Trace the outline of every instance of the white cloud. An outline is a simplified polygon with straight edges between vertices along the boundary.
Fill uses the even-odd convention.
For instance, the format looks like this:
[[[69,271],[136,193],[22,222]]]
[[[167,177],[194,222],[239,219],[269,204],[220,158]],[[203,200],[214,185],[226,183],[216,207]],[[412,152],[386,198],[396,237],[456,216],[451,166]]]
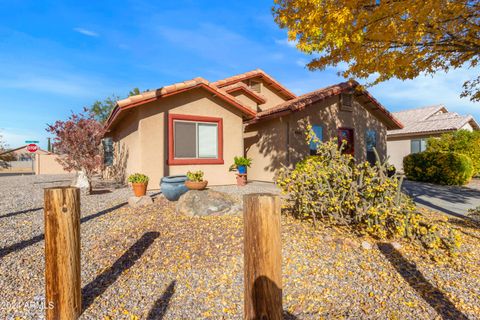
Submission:
[[[96,31],[95,33],[94,31],[79,27],[77,27],[73,29],[73,30],[84,35],[92,37],[99,37],[99,35]]]
[[[470,102],[469,98],[459,98],[462,91],[462,84],[466,81],[475,77],[478,73],[478,69],[459,68],[446,73],[440,72],[432,76],[423,75],[411,80],[404,81],[393,79],[369,89],[381,102],[394,111],[431,105],[440,104],[444,104],[449,110],[464,114],[473,114],[480,115],[480,103]]]
[[[296,41],[291,41],[287,39],[275,39],[275,43],[279,45],[287,46],[291,48],[295,48],[298,42]]]

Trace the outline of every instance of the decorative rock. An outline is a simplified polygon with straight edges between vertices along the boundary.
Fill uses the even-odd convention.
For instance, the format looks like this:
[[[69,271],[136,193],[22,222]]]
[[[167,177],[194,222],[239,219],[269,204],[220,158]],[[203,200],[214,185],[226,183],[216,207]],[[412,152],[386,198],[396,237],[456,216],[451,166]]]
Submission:
[[[153,201],[151,197],[147,195],[141,197],[137,197],[133,196],[129,198],[128,203],[130,207],[135,208],[143,206],[145,206],[153,204]]]
[[[362,241],[361,245],[363,249],[367,250],[371,250],[372,249],[372,245],[368,242],[366,241]]]
[[[400,243],[396,242],[392,242],[391,244],[393,248],[397,250],[401,249],[402,245]]]
[[[202,191],[192,190],[182,195],[178,201],[176,208],[176,212],[182,214],[190,216],[229,215],[238,213],[242,211],[242,203],[237,199],[225,193],[211,190],[204,190]]]
[[[74,180],[73,180],[71,185],[80,189],[81,189],[82,192],[89,191],[90,185],[90,184],[85,173],[83,171],[79,171],[75,176]]]

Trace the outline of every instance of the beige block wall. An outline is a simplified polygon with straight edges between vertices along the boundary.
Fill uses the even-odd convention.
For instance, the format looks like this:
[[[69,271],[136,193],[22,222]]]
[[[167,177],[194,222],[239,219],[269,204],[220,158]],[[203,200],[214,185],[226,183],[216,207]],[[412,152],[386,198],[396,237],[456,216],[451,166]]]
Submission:
[[[203,170],[210,185],[235,184],[235,175],[227,170],[233,162],[233,156],[243,155],[243,121],[241,112],[203,89],[195,89],[182,94],[175,95],[134,108],[132,113],[124,117],[111,134],[117,142],[124,143],[128,149],[127,175],[138,171],[150,176],[149,189],[158,189],[162,176],[185,174],[189,171],[198,170]],[[177,114],[215,117],[223,119],[223,150],[224,164],[192,165],[168,165],[168,114]]]
[[[411,144],[410,139],[403,139],[399,140],[387,140],[387,152],[389,159],[389,163],[395,166],[398,172],[403,172],[403,158],[410,154],[411,148]]]
[[[351,113],[339,109],[339,97],[334,97],[308,107],[302,111],[295,112],[287,116],[247,127],[246,135],[255,137],[246,139],[247,156],[253,159],[252,167],[249,171],[249,179],[265,181],[272,181],[276,172],[283,166],[291,166],[309,155],[309,145],[305,139],[305,124],[309,123],[322,125],[324,141],[337,137],[337,129],[341,127],[354,129],[354,138],[355,158],[359,161],[366,161],[366,155],[365,134],[367,129],[374,129],[377,133],[377,151],[383,159],[386,155],[386,127],[355,99]]]
[[[64,170],[62,166],[57,162],[59,155],[53,154],[43,154],[37,153],[35,156],[35,175],[52,174],[67,174],[72,172]]]

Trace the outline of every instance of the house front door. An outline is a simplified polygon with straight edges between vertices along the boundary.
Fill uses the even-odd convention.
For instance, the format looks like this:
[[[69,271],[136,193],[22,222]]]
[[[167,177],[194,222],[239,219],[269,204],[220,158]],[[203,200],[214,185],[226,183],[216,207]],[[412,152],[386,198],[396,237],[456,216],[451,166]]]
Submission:
[[[345,140],[344,150],[343,148],[342,152],[344,153],[353,155],[354,153],[354,130],[349,128],[339,128],[338,131],[338,143],[340,147]]]

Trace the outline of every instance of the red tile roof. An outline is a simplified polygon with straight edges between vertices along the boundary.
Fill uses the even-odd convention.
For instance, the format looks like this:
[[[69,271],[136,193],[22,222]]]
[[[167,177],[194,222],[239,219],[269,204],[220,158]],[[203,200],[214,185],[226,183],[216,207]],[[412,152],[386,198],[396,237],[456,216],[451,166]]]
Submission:
[[[221,88],[224,90],[228,93],[236,92],[237,91],[241,91],[257,102],[257,103],[262,104],[266,103],[266,98],[265,98],[260,94],[254,91],[244,83],[242,82],[238,82]]]
[[[199,77],[194,79],[166,86],[156,90],[144,92],[138,95],[132,96],[125,99],[117,101],[117,104],[110,114],[106,122],[107,129],[111,129],[112,126],[119,114],[128,109],[169,96],[197,88],[203,88],[213,93],[218,97],[244,113],[249,119],[257,113],[246,106],[240,101],[226,92],[226,91],[213,85],[205,79]]]
[[[260,78],[268,84],[277,90],[281,93],[288,99],[292,99],[296,98],[296,95],[281,84],[266,73],[260,69],[255,70],[240,74],[220,80],[213,82],[212,84],[219,87],[224,87],[236,83],[246,80],[254,78]]]
[[[276,106],[258,113],[255,117],[247,122],[247,124],[255,123],[305,109],[305,108],[314,104],[315,103],[340,94],[344,92],[349,92],[356,89],[355,96],[364,96],[367,102],[371,104],[373,110],[378,110],[380,114],[384,119],[388,129],[398,129],[403,128],[402,123],[397,119],[393,115],[365,90],[360,88],[358,82],[351,80],[350,81],[344,82],[317,90],[308,93],[291,100],[287,101]]]

